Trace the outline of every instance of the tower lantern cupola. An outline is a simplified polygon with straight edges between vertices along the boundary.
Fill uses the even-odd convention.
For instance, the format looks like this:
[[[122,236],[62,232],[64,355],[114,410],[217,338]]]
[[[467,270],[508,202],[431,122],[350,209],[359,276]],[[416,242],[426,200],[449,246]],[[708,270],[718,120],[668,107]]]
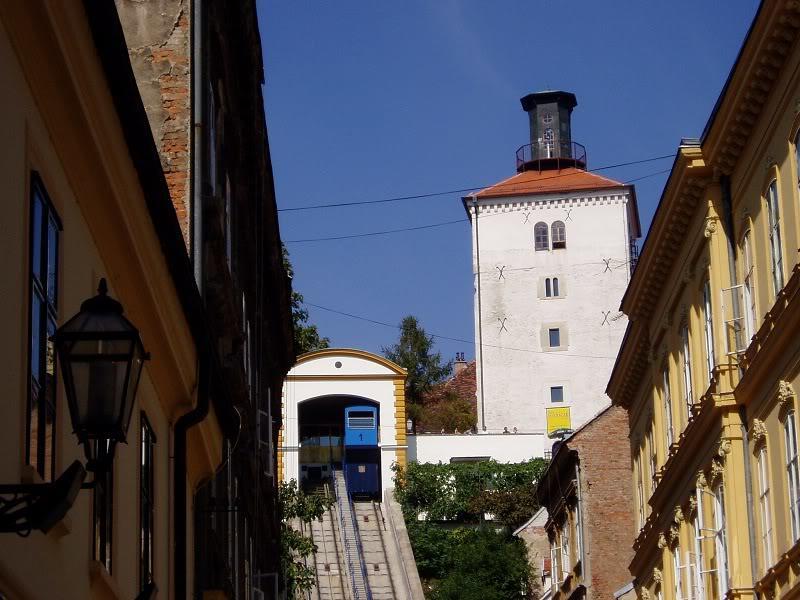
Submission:
[[[577,102],[574,94],[562,91],[545,91],[527,95],[521,98],[522,108],[529,114],[530,132],[530,143],[517,149],[517,171],[560,169],[570,167],[586,169],[586,152],[583,146],[572,141],[571,128],[571,113]]]

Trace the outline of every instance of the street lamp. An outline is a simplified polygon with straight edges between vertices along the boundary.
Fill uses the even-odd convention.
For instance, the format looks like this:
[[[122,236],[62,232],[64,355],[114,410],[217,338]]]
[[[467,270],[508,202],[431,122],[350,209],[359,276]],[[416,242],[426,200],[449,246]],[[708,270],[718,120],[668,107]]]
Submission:
[[[24,535],[35,529],[48,530],[66,515],[81,487],[92,487],[93,483],[83,484],[87,470],[92,471],[96,477],[111,467],[117,442],[125,442],[144,360],[149,358],[143,347],[138,330],[123,315],[122,305],[108,296],[106,280],[101,278],[97,296],[84,301],[79,312],[58,329],[53,339],[60,363],[73,430],[84,449],[87,459],[86,469],[77,460],[53,483],[0,485],[0,498],[0,532],[16,532]]]
[[[96,473],[105,471],[112,464],[116,443],[125,441],[143,365],[148,356],[144,349],[137,329],[123,315],[122,305],[107,295],[106,279],[100,279],[98,295],[83,302],[80,311],[56,331],[54,338],[65,386],[65,390],[74,432],[83,446],[87,459],[87,469]]]

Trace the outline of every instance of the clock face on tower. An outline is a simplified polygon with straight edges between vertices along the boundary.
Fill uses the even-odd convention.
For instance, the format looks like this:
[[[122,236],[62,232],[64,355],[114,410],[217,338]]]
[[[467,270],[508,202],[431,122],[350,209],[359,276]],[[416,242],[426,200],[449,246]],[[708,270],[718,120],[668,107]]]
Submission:
[[[543,114],[542,120],[544,124],[548,125],[552,123],[553,119],[553,117],[551,113],[547,112]]]

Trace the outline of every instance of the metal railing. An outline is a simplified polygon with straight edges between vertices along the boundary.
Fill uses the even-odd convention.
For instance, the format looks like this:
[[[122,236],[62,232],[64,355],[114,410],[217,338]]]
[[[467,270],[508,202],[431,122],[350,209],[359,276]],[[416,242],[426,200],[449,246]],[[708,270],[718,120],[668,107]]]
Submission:
[[[344,475],[341,471],[333,470],[334,488],[339,518],[340,527],[350,579],[355,600],[372,600],[371,590],[368,584],[366,566],[363,556],[363,551],[357,529],[357,525],[351,496],[348,491]]]
[[[551,163],[555,163],[558,168],[572,166],[585,169],[587,164],[587,154],[584,145],[575,142],[554,140],[533,142],[519,147],[516,152],[516,168],[518,172],[529,170],[535,170]]]

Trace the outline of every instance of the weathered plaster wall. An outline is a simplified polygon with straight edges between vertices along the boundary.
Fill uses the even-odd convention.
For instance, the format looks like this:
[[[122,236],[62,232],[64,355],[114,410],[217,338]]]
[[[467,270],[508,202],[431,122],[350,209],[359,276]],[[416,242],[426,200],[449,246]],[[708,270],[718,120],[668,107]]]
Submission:
[[[146,2],[134,0],[115,0],[128,45],[132,66],[161,159],[166,178],[187,246],[189,242],[189,184],[190,104],[190,13],[188,0],[153,0]]]
[[[473,215],[473,268],[476,274],[475,328],[482,332],[482,346],[476,348],[479,415],[481,420],[480,402],[483,397],[487,432],[502,432],[504,427],[532,434],[546,431],[545,408],[569,405],[574,430],[611,402],[603,392],[628,320],[617,310],[629,278],[630,192],[622,189],[555,196],[516,197],[482,202],[476,228]],[[552,224],[559,219],[566,225],[566,249],[534,251],[533,228],[538,221]],[[545,298],[544,278],[557,276],[562,298]],[[561,327],[562,348],[552,351],[547,344],[547,328]],[[564,387],[564,403],[550,403],[550,386]],[[478,283],[481,291],[480,308],[477,297]]]

